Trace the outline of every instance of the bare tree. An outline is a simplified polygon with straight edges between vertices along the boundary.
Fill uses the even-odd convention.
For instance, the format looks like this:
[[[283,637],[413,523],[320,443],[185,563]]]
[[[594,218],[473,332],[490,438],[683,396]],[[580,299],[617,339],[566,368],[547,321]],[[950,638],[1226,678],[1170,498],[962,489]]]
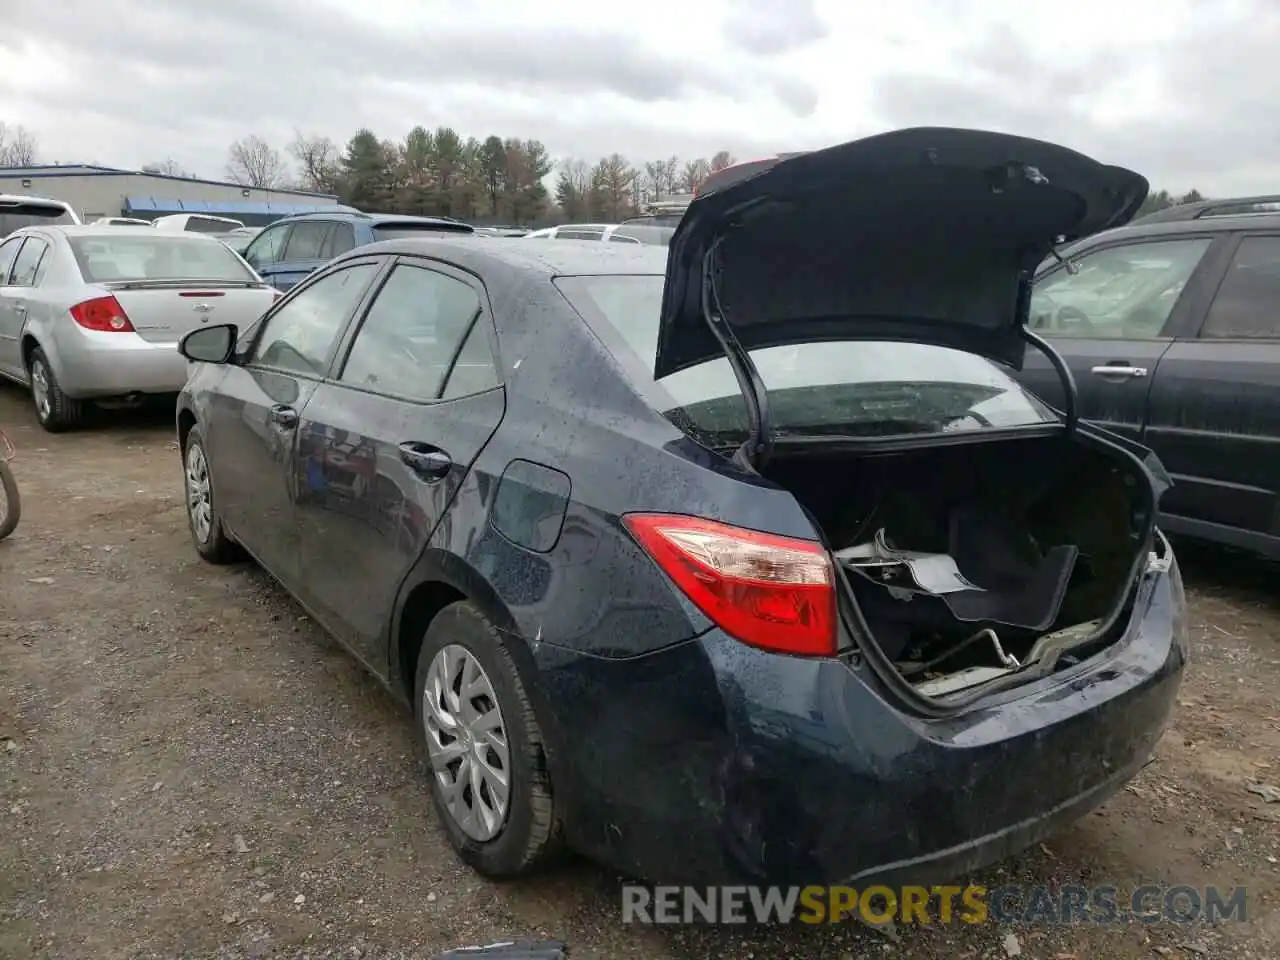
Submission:
[[[712,157],[709,167],[710,172],[718,172],[737,163],[732,155],[727,151],[719,151]]]
[[[680,162],[678,157],[673,155],[663,162],[661,194],[666,195],[674,194],[677,190]]]
[[[693,193],[710,173],[710,166],[706,158],[699,158],[685,163],[679,181],[681,188],[688,193]]]
[[[644,162],[642,176],[637,179],[637,186],[641,189],[637,196],[637,206],[640,199],[650,199],[655,201],[661,198],[664,189],[665,177],[665,160],[656,160]]]
[[[231,143],[228,154],[227,174],[234,182],[258,188],[270,188],[282,183],[286,172],[286,163],[280,152],[255,134]]]
[[[287,149],[297,162],[303,188],[317,192],[335,192],[338,186],[340,171],[340,151],[329,137],[321,135],[305,135],[295,130],[295,138]]]
[[[159,161],[145,164],[141,168],[142,172],[178,177],[189,178],[195,176],[184,168],[175,160],[170,157]]]
[[[0,121],[0,167],[18,167],[29,166],[35,163],[38,147],[35,136],[21,125],[9,126]]]

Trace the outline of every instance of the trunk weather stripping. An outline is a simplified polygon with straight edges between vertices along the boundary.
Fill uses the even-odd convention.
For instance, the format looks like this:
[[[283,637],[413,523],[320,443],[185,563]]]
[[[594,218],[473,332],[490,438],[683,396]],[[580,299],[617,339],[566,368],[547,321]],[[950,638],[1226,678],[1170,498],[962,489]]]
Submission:
[[[703,318],[724,351],[748,407],[748,437],[734,454],[734,461],[757,473],[767,464],[773,448],[773,439],[767,389],[748,351],[744,348],[724,315],[716,287],[716,273],[719,246],[722,238],[717,238],[704,256],[701,297]]]

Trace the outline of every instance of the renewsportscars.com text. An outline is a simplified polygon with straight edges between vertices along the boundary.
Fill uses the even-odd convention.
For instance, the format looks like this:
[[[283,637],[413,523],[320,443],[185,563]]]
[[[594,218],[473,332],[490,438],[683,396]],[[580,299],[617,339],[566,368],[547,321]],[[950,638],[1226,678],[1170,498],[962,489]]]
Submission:
[[[738,924],[838,923],[855,917],[868,923],[939,924],[959,923],[1052,924],[1155,922],[1185,923],[1246,920],[1246,888],[1143,885],[1124,895],[1117,886],[1035,886],[1007,885],[991,888],[971,884],[967,886],[899,887],[871,886],[861,889],[846,886],[768,887],[730,886],[701,888],[668,886],[625,886],[622,892],[623,922],[657,924],[703,923]]]

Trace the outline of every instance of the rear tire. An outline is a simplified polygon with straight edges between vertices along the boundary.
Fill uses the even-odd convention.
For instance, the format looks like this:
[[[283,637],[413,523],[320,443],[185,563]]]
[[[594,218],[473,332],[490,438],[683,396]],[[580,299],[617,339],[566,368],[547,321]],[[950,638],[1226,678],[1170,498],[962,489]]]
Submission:
[[[561,832],[543,749],[544,738],[515,663],[496,628],[472,603],[459,601],[437,613],[425,634],[416,671],[414,711],[435,807],[448,840],[464,861],[481,873],[497,880],[528,874],[549,861],[561,849]],[[483,822],[480,814],[467,815],[483,797],[489,815],[496,806],[490,780],[469,777],[470,769],[481,767],[506,773],[506,802],[502,817]],[[448,724],[440,724],[441,710],[432,707],[432,702],[465,721],[452,729],[467,731],[450,737]],[[450,783],[474,784],[483,780],[480,798],[467,785],[450,792]],[[455,676],[461,685],[470,677],[472,694],[458,697]],[[498,753],[485,752],[491,736],[499,731]],[[442,740],[456,745],[452,754]],[[506,764],[493,763],[505,753]]]
[[[199,555],[209,563],[219,565],[231,563],[244,559],[240,546],[225,533],[213,496],[211,477],[203,440],[198,428],[193,426],[187,436],[183,451],[184,485],[187,518],[194,545]]]
[[[11,466],[7,461],[0,460],[0,486],[3,490],[3,500],[0,504],[0,540],[7,538],[18,525],[21,515],[21,506],[18,488]]]
[[[33,400],[39,422],[44,429],[52,433],[62,432],[78,425],[84,418],[84,402],[67,396],[60,387],[46,356],[41,348],[35,347],[32,352],[28,370]]]

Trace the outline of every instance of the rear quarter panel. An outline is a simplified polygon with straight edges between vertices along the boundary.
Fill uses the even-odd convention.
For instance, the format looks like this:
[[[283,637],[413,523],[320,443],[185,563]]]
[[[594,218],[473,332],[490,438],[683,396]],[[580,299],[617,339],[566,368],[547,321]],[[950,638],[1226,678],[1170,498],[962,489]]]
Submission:
[[[735,468],[693,444],[664,418],[648,407],[625,381],[615,361],[548,281],[490,288],[508,394],[506,417],[476,463],[431,543],[432,554],[460,557],[487,585],[510,619],[510,628],[526,640],[609,657],[635,657],[691,638],[710,628],[710,622],[677,591],[620,524],[622,514],[638,511],[691,513],[785,535],[812,537],[814,531],[791,495]],[[569,476],[571,489],[560,534],[551,549],[541,553],[512,542],[495,528],[490,519],[502,472],[516,459],[542,464]]]

